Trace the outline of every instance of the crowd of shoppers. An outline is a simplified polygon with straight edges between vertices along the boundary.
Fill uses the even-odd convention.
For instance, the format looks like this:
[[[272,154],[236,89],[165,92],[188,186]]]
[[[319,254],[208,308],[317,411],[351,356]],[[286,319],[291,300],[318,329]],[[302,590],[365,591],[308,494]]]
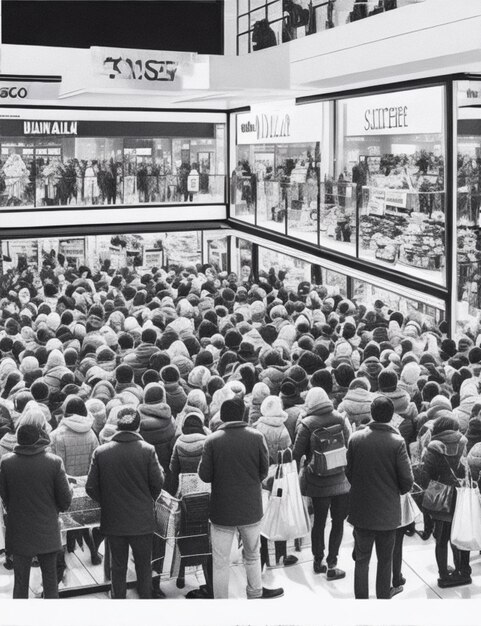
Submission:
[[[15,569],[15,597],[26,597],[31,560],[36,556],[42,569],[45,597],[56,597],[61,546],[58,513],[71,505],[68,477],[87,476],[86,492],[101,505],[101,523],[97,533],[67,533],[67,550],[85,540],[94,565],[100,563],[99,542],[107,536],[112,556],[112,597],[123,598],[129,545],[134,555],[140,597],[151,597],[151,561],[154,529],[153,506],[162,488],[176,496],[182,474],[198,471],[201,479],[211,485],[210,517],[214,583],[204,597],[228,598],[230,546],[237,531],[242,539],[248,598],[279,597],[283,590],[264,588],[260,572],[270,557],[266,540],[261,541],[262,487],[267,488],[280,451],[291,449],[299,470],[302,495],[307,497],[313,519],[311,538],[313,570],[328,582],[346,577],[337,560],[347,520],[354,528],[355,598],[368,598],[368,566],[374,543],[378,554],[377,598],[388,598],[402,590],[402,538],[413,526],[402,527],[401,496],[414,488],[425,489],[430,479],[454,486],[469,467],[476,481],[481,467],[481,335],[448,339],[446,323],[436,325],[415,310],[405,315],[376,300],[373,306],[328,294],[326,287],[303,282],[290,291],[273,269],[256,279],[216,272],[212,265],[170,269],[153,268],[141,276],[130,269],[115,270],[106,265],[94,274],[87,266],[67,270],[49,256],[38,274],[29,268],[14,276],[1,298],[0,345],[0,494],[6,514],[6,566]],[[439,516],[424,514],[423,540],[434,534],[439,587],[471,584],[469,553],[453,547],[454,569],[447,566],[452,511]],[[333,471],[319,472],[318,430],[334,431],[347,449],[346,461]],[[276,561],[293,566],[298,558],[287,554],[285,542],[275,542]],[[326,548],[325,529],[328,515],[333,520]]]

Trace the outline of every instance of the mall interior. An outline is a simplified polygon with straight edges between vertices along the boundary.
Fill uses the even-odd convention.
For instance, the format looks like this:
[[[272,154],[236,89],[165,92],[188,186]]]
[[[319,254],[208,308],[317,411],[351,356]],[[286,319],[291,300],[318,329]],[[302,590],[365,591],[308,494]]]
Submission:
[[[415,409],[411,433],[404,436],[413,468],[421,459],[423,424],[437,414],[433,398],[443,396],[455,418],[468,409],[461,433],[468,443],[464,456],[481,440],[481,141],[481,3],[477,0],[121,0],[97,1],[3,0],[1,6],[0,87],[0,294],[0,407],[13,423],[10,429],[0,421],[0,454],[4,456],[28,394],[61,420],[65,381],[57,381],[44,398],[22,364],[26,354],[45,381],[52,350],[60,351],[71,393],[77,394],[88,382],[113,381],[126,352],[119,338],[126,336],[127,353],[137,350],[143,328],[156,326],[165,366],[180,356],[163,341],[167,324],[195,321],[197,349],[183,344],[191,363],[184,377],[187,390],[199,350],[214,355],[212,368],[223,386],[242,380],[246,406],[253,408],[254,389],[276,365],[279,373],[305,362],[306,385],[295,390],[303,404],[308,388],[323,387],[338,409],[353,381],[372,365],[395,372]],[[337,612],[338,602],[354,600],[353,528],[346,520],[337,563],[346,576],[333,581],[315,572],[311,535],[289,540],[283,558],[269,539],[262,584],[285,589],[269,618],[280,625],[282,612],[320,601]],[[402,589],[393,598],[402,613],[412,600],[481,600],[481,547],[470,552],[471,583],[440,587],[435,537],[420,509],[413,526],[406,527],[402,554]],[[94,560],[78,527],[91,534],[98,511],[84,494],[73,509],[61,515],[62,535],[78,532],[66,548],[59,592],[61,599],[107,599],[111,596],[108,545],[102,540]],[[169,528],[159,537],[161,554],[153,562],[153,576],[168,600],[180,601],[207,585],[208,529],[193,556]],[[233,542],[228,599],[245,599],[246,578],[240,542]],[[92,305],[102,327],[119,332],[94,344],[93,370],[85,366],[85,332],[92,333]],[[11,599],[15,577],[1,529],[0,600]],[[29,598],[41,598],[43,590],[40,567],[31,568]],[[136,380],[142,406],[144,385],[163,382],[159,367],[148,365],[151,378]],[[234,361],[223,360],[229,327],[241,333],[240,341],[229,348]],[[128,599],[138,598],[133,557],[128,564]],[[207,379],[200,384],[209,421],[214,415]],[[348,373],[346,381],[339,366],[338,344],[347,346]],[[99,345],[114,353],[113,369],[98,362]],[[279,317],[296,329],[288,341],[281,340]],[[287,400],[277,377],[266,392]],[[209,602],[185,602],[174,605],[202,611]],[[373,398],[384,390],[373,376],[368,395]],[[375,555],[370,568],[371,598],[375,599]],[[413,498],[421,507],[423,487],[414,482]],[[238,369],[242,363],[252,364],[252,380]],[[119,310],[122,324],[110,323]]]

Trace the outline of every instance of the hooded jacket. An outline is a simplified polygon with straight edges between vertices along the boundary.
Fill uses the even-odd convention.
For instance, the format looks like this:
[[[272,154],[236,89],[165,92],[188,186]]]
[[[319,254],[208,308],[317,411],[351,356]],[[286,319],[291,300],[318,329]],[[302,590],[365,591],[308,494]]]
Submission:
[[[480,401],[481,398],[478,394],[478,388],[474,378],[469,378],[471,379],[464,380],[461,386],[460,393],[460,403],[458,407],[453,410],[453,416],[458,420],[461,433],[466,433],[471,415],[471,410],[474,404]]]
[[[415,440],[416,434],[416,419],[418,414],[417,409],[414,403],[410,401],[409,394],[403,389],[398,387],[395,391],[387,392],[380,392],[379,395],[389,398],[393,404],[394,408],[394,414],[400,417],[396,421],[396,426],[403,437],[409,451],[409,444]]]
[[[170,407],[174,418],[182,411],[187,401],[187,395],[184,390],[182,386],[177,382],[165,382],[164,386],[166,397],[166,402]]]
[[[285,424],[287,418],[287,414],[283,412],[283,414],[278,416],[269,416],[261,415],[258,421],[253,424],[253,427],[264,435],[269,453],[269,462],[271,465],[277,463],[277,453],[291,447],[292,443],[291,438]]]
[[[460,461],[464,453],[467,441],[460,431],[446,430],[431,437],[431,440],[427,446],[422,457],[422,478],[423,486],[427,486],[430,480],[435,480],[446,485],[459,486],[457,479],[464,477],[465,473],[464,465]],[[452,513],[429,513],[433,518],[444,521],[451,521],[453,516],[454,508]]]
[[[62,461],[59,457],[46,451],[49,444],[48,436],[42,435],[34,445],[15,446],[14,452],[2,458],[0,466],[0,495],[8,514],[6,529],[6,548],[9,553],[32,557],[36,555],[60,551],[62,547],[58,512],[67,510],[71,504],[72,496]]]
[[[338,407],[339,413],[343,414],[349,419],[350,423],[358,426],[362,423],[368,423],[371,419],[371,406],[373,398],[373,394],[366,389],[358,388],[360,387],[348,390],[343,400]]]
[[[135,350],[124,357],[123,363],[130,365],[134,371],[134,382],[140,385],[142,376],[149,366],[150,357],[155,353],[161,351],[158,347],[149,343],[142,342]]]
[[[359,369],[359,372],[364,373],[369,380],[372,393],[378,390],[378,377],[379,373],[383,370],[383,368],[378,358],[374,357],[369,357],[363,361]]]
[[[171,491],[173,494],[177,493],[179,482],[179,475],[189,473],[197,473],[201,458],[207,434],[203,433],[192,433],[190,434],[181,434],[174,445],[170,462],[171,484]],[[203,422],[199,415],[199,423]]]
[[[85,476],[88,472],[93,451],[98,447],[99,443],[97,437],[92,429],[93,423],[93,418],[91,415],[85,416],[75,414],[67,417],[63,417],[57,429],[52,432],[50,436],[51,440],[51,451],[62,459],[67,474],[73,476]]]
[[[314,406],[309,406],[306,401],[306,410],[310,413],[302,419],[298,428],[293,450],[293,457],[299,465],[301,458],[305,455],[306,459],[301,478],[301,487],[303,495],[311,497],[327,497],[345,494],[349,492],[349,485],[344,470],[332,475],[324,476],[318,476],[311,473],[307,467],[314,452],[311,448],[311,435],[317,429],[337,425],[342,426],[346,448],[350,435],[350,431],[347,421],[338,412],[334,410],[332,402],[328,399],[323,399]]]
[[[160,464],[168,478],[170,461],[175,439],[175,422],[172,417],[172,412],[168,404],[162,402],[153,404],[139,404],[138,409],[141,418],[140,425],[140,433],[146,442],[154,446]]]

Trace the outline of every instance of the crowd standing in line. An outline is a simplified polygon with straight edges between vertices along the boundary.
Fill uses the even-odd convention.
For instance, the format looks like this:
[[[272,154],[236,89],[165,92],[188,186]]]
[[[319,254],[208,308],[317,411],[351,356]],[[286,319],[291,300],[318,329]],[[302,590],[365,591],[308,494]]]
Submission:
[[[413,469],[419,489],[432,479],[451,486],[469,470],[477,481],[481,467],[481,336],[460,336],[457,341],[448,338],[446,322],[436,325],[414,310],[405,315],[376,300],[373,306],[328,294],[327,288],[301,281],[296,291],[285,288],[280,271],[262,272],[257,280],[216,271],[211,265],[155,269],[140,276],[131,269],[113,270],[107,263],[94,274],[89,267],[68,268],[63,258],[48,257],[37,275],[29,268],[16,275],[1,300],[0,345],[0,493],[6,512],[5,567],[15,570],[15,597],[26,597],[31,560],[37,558],[42,568],[44,597],[56,597],[65,566],[62,550],[72,551],[85,540],[94,565],[100,563],[99,543],[108,535],[113,558],[112,596],[125,597],[126,553],[133,548],[141,598],[153,595],[147,572],[157,540],[153,536],[153,504],[162,489],[177,495],[181,474],[199,471],[200,479],[211,484],[211,538],[214,567],[213,587],[204,589],[204,597],[227,598],[230,547],[237,528],[242,538],[248,598],[278,597],[283,590],[262,587],[261,569],[269,560],[266,540],[260,539],[261,491],[279,452],[290,448],[299,469],[302,494],[309,499],[313,519],[311,542],[314,572],[329,582],[346,576],[338,561],[346,520],[354,526],[355,598],[368,598],[367,574],[373,544],[378,552],[377,598],[388,598],[402,591],[405,580],[401,572],[403,535],[414,533],[412,525],[402,526],[400,497],[413,488]],[[437,517],[424,511],[423,540],[434,534],[439,587],[471,584],[469,553],[453,547],[454,569],[447,566],[452,513]],[[69,508],[70,500],[67,478],[88,475],[87,493],[102,506],[100,530],[68,532],[66,549],[61,547],[58,512]],[[316,429],[334,429],[347,448],[346,463],[333,473],[317,471]],[[287,554],[285,541],[275,544],[276,561],[293,566],[298,558]],[[326,549],[325,528],[328,514],[332,522]],[[127,520],[126,507],[137,514]]]

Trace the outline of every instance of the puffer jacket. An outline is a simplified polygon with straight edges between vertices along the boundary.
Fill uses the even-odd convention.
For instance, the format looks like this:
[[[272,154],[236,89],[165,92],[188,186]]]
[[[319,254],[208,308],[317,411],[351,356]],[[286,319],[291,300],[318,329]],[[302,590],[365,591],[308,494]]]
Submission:
[[[140,433],[144,440],[154,446],[160,464],[168,478],[169,474],[169,466],[175,439],[175,422],[172,416],[171,408],[164,402],[153,404],[139,404],[138,409],[140,416]]]
[[[427,446],[422,457],[422,486],[427,487],[431,479],[442,483],[446,485],[459,486],[457,479],[465,477],[465,469],[461,459],[464,453],[467,441],[460,431],[447,430],[433,436]],[[443,521],[451,521],[453,517],[454,506],[452,512],[448,513],[429,513],[433,518]]]
[[[94,450],[98,447],[99,443],[97,437],[92,429],[93,423],[93,418],[91,415],[85,416],[74,415],[67,417],[63,417],[57,429],[52,432],[50,436],[51,442],[51,452],[61,457],[64,463],[66,474],[73,476],[82,476],[87,475],[90,465],[91,458]]]
[[[378,377],[379,373],[383,370],[383,368],[378,358],[373,356],[374,357],[369,357],[363,361],[359,369],[359,372],[364,373],[369,380],[372,392],[378,391]]]
[[[467,456],[467,460],[473,479],[479,483],[481,476],[481,442],[478,442],[471,448]]]
[[[48,385],[50,393],[61,390],[61,380],[66,374],[70,374],[70,370],[66,366],[60,365],[55,367],[54,367],[44,373],[43,377],[43,381]]]
[[[343,401],[338,406],[338,412],[347,417],[351,424],[358,426],[362,423],[368,423],[371,419],[371,406],[373,398],[373,394],[366,389],[360,388],[348,389]]]
[[[311,448],[311,435],[316,429],[332,426],[337,424],[342,426],[346,448],[350,435],[350,431],[347,420],[334,410],[332,402],[326,400],[317,406],[314,414],[303,417],[299,425],[293,449],[293,457],[299,465],[302,457],[306,456],[305,466],[302,470],[301,487],[303,495],[311,497],[326,497],[345,494],[349,492],[350,486],[344,470],[332,475],[324,476],[318,476],[311,473],[307,467],[311,459],[313,452]]]
[[[148,369],[150,358],[153,354],[161,350],[156,346],[148,343],[143,342],[131,353],[124,356],[123,363],[130,365],[134,371],[134,383],[140,384],[143,373]]]
[[[172,453],[170,463],[171,483],[171,493],[177,493],[179,482],[179,475],[184,473],[197,473],[201,458],[204,445],[207,435],[199,433],[194,433],[190,434],[182,434],[176,441]]]
[[[253,424],[253,427],[264,435],[269,453],[269,463],[272,464],[277,463],[277,453],[290,447],[292,444],[291,438],[285,424],[287,419],[287,415],[277,417],[261,415],[258,421]]]
[[[14,448],[17,444],[17,437],[15,432],[11,432],[5,434],[0,440],[0,459],[6,454],[13,451]]]
[[[387,397],[392,401],[394,408],[394,413],[401,419],[397,419],[395,425],[404,439],[408,450],[409,450],[409,444],[413,442],[416,437],[416,420],[418,413],[416,406],[410,399],[409,395],[405,390],[398,387],[395,391],[389,392],[381,392],[377,395]]]

